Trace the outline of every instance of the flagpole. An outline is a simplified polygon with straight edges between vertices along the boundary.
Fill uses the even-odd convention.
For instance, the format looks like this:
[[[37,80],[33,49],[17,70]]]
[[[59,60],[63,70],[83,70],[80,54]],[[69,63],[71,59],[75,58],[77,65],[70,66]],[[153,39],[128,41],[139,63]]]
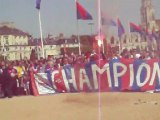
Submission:
[[[118,35],[120,40],[121,52],[123,50],[123,46],[121,45],[123,45],[122,41],[122,37],[125,32],[125,30],[119,18],[118,19],[117,23],[118,21]]]
[[[44,54],[44,49],[43,38],[43,34],[41,21],[41,17],[40,8],[38,11],[39,21],[40,35],[41,43],[42,55],[43,59],[45,57]]]
[[[81,46],[80,42],[79,29],[79,22],[77,17],[76,24],[77,29],[76,27],[77,30],[77,34],[78,44],[78,50],[80,56],[81,54]],[[76,10],[77,8],[77,0],[75,0]]]
[[[121,38],[119,35],[119,53],[120,55],[122,51],[122,47]]]
[[[129,40],[131,40],[131,30],[130,30],[130,21],[128,21],[128,26],[129,26],[128,32],[129,32]],[[132,41],[131,41],[132,44]],[[132,46],[133,47],[133,46]],[[132,49],[133,49],[133,48]]]
[[[121,36],[118,35],[119,41],[119,56],[121,54],[122,50],[122,45],[121,40]],[[119,17],[117,17],[117,20],[119,20]],[[118,28],[117,31],[118,33],[119,31],[118,32],[119,28],[117,27]],[[117,24],[119,24],[118,21]]]
[[[101,105],[102,105],[101,102],[101,89],[100,84],[101,86],[101,79],[99,75],[98,77],[99,81],[98,82],[98,120],[102,120],[102,113],[101,108],[102,110]],[[98,9],[98,14],[97,12],[98,16],[98,32],[99,30],[98,35],[101,39],[101,31],[102,33],[101,28],[102,28],[101,25],[101,0],[99,0],[97,1]],[[104,43],[102,39],[102,48],[104,54]],[[100,55],[100,48],[98,50]],[[100,64],[100,59],[99,61],[99,66]]]
[[[77,32],[78,44],[78,50],[79,48],[78,52],[79,50],[79,55],[81,55],[81,46],[79,33],[79,23],[77,18]]]
[[[130,34],[130,21],[128,21],[128,27],[129,27],[128,31]]]
[[[101,22],[102,24],[101,15],[101,0],[98,0],[98,4],[97,2],[98,6],[98,28],[99,30],[98,35],[101,39],[102,33],[102,26]],[[102,45],[101,48],[102,46],[102,51],[104,54],[104,39],[100,41],[102,41]]]

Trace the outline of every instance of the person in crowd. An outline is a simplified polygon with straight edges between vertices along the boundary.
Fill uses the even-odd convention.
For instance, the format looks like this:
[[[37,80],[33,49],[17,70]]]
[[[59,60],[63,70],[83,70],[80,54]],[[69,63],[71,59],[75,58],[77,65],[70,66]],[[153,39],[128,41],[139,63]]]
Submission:
[[[23,78],[23,82],[24,86],[23,85],[24,89],[25,95],[30,95],[30,78],[28,73],[27,70],[24,74]]]
[[[133,59],[139,59],[141,55],[140,56],[140,52],[139,54],[136,49],[132,49],[131,51],[130,49],[130,58]]]
[[[37,66],[37,71],[40,73],[44,73],[45,71],[45,63],[44,65],[43,61],[40,60]]]
[[[31,61],[30,62],[28,69],[29,72],[37,73],[38,71],[38,66]]]
[[[62,59],[61,58],[57,58],[55,62],[54,67],[55,70],[59,70],[61,68],[62,64]]]
[[[112,58],[110,58],[111,60],[114,59],[118,59],[119,58],[117,54],[118,53],[113,53],[112,56]]]
[[[0,63],[0,85],[1,91],[0,89],[1,93],[0,91],[1,95],[2,98],[4,95],[4,90],[5,92],[4,88],[5,90],[4,81],[4,77],[3,72],[5,68],[6,68],[5,63],[6,62],[2,61]]]
[[[141,52],[141,56],[138,58],[141,60],[150,60],[152,58],[149,56],[149,52],[144,50],[142,51]]]
[[[71,69],[72,65],[68,63],[70,62],[69,61],[67,57],[63,57],[62,62],[64,71],[66,75],[66,79],[68,80],[68,83],[70,87],[70,91],[73,92],[75,92],[76,91],[73,86],[73,85],[70,81],[72,78]]]
[[[12,91],[11,93],[11,97],[13,95],[17,95],[17,83],[18,75],[17,71],[14,66],[13,62],[11,63],[10,63],[8,71],[10,76],[10,80],[11,78],[9,86]]]
[[[56,59],[52,56],[51,56],[46,59],[42,58],[39,60],[30,61],[32,60],[11,61],[1,61],[0,64],[0,84],[2,93],[4,93],[4,97],[11,97],[16,94],[17,89],[21,87],[23,88],[26,95],[28,95],[32,93],[30,88],[31,84],[30,72],[34,73],[47,73],[48,80],[52,87],[54,83],[53,82],[51,78],[51,75],[53,71],[63,69],[66,75],[66,80],[67,78],[70,87],[73,88],[72,84],[71,82],[70,84],[70,79],[72,79],[71,69],[69,68],[73,67],[78,70],[79,68],[83,68],[86,67],[85,69],[92,64],[97,63],[97,61],[102,61],[98,63],[104,63],[108,60],[119,59],[124,58],[122,59],[126,59],[139,60],[137,59],[144,60],[149,60],[154,58],[159,59],[159,55],[158,51],[148,51],[142,50],[144,51],[138,51],[138,53],[136,49],[129,50],[125,49],[122,52],[121,57],[118,51],[112,52],[112,55],[109,56],[111,57],[106,57],[104,53],[100,52],[101,53],[97,53],[94,51],[91,52],[89,51],[81,55],[73,54],[75,53],[67,54],[57,57]],[[75,91],[76,90],[72,89],[71,91]],[[18,80],[17,84],[16,80]]]
[[[130,51],[129,53],[128,49],[124,49],[122,53],[121,54],[122,58],[129,59],[130,57]]]
[[[24,84],[23,80],[25,79],[23,79],[25,71],[25,68],[23,64],[22,65],[22,61],[18,61],[16,69],[18,74],[18,87],[24,87],[24,86],[23,82]]]
[[[51,87],[54,89],[53,84],[52,78],[51,75],[54,70],[54,64],[52,60],[53,59],[48,59],[47,63],[45,67],[45,73],[47,73],[47,77],[49,81]]]
[[[16,70],[14,69],[12,64],[8,62],[3,66],[2,70],[3,68],[2,76],[1,77],[3,82],[2,83],[2,87],[4,95],[3,97],[6,98],[4,97],[12,98],[13,96],[13,90],[16,85],[16,79],[15,81],[16,75]]]

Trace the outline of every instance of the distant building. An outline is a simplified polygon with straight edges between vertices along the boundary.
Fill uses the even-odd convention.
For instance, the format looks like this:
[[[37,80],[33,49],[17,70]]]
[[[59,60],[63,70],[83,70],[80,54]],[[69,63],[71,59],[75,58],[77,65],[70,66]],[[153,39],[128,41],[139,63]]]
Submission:
[[[36,52],[38,57],[40,57],[42,56],[41,47],[41,40],[36,38],[32,38],[32,36],[28,33],[24,32],[21,30],[16,28],[13,23],[5,22],[7,23],[1,23],[0,26],[0,56],[6,59],[11,60],[20,60],[25,58],[30,59],[30,57],[32,49],[34,49]],[[57,56],[64,53],[64,49],[66,49],[68,53],[70,52],[78,53],[78,45],[79,47],[78,41],[76,37],[66,38],[65,39],[61,33],[60,37],[55,37],[57,38],[52,37],[51,35],[46,38],[43,39],[44,49],[45,58],[46,58],[50,55]],[[82,36],[82,45],[84,42],[84,40],[86,44],[86,42]],[[83,47],[85,46],[81,45],[82,48],[85,48]],[[87,47],[89,46],[85,44],[86,46]]]
[[[143,29],[144,27],[144,30],[147,30],[149,34],[153,35],[152,34],[153,30],[156,32],[159,31],[159,27],[160,28],[158,24],[159,24],[155,17],[155,10],[152,4],[153,1],[151,0],[140,0],[142,1],[141,12],[141,25]],[[153,36],[149,36],[145,38],[141,38],[143,39],[147,39],[146,40],[148,43],[148,50],[157,50],[159,47],[159,39],[156,40]]]
[[[160,40],[154,40],[156,39],[152,36],[146,35],[148,34],[152,34],[152,30],[155,29],[156,31],[159,30],[160,26],[160,20],[156,20],[155,15],[155,10],[152,4],[152,0],[141,0],[141,6],[140,11],[141,19],[141,23],[140,25],[142,29],[142,32],[144,32],[144,34],[140,34],[135,32],[127,33],[126,33],[122,36],[121,40],[118,38],[112,36],[111,38],[108,38],[109,44],[111,44],[111,47],[114,48],[119,49],[120,47],[120,40],[121,42],[121,49],[125,49],[132,50],[130,49],[145,50],[157,50],[160,43],[157,42]]]
[[[152,30],[154,26],[155,27],[156,27],[155,16],[155,10],[152,4],[152,0],[141,0],[141,24],[144,29],[147,29]]]
[[[13,60],[18,59],[16,60],[23,59],[25,57],[29,58],[30,54],[31,51],[29,46],[28,45],[28,40],[30,39],[30,35],[27,33],[20,30],[16,28],[15,28],[13,23],[3,23],[1,24],[0,25],[0,52],[2,56],[10,60]]]
[[[49,56],[47,55],[59,56],[61,54],[74,52],[74,53],[78,53],[78,42],[76,38],[65,38],[59,39],[61,38],[46,37],[48,38],[44,38],[43,45],[44,43],[44,53],[46,58]],[[36,39],[33,39],[29,40],[29,46],[35,46],[35,47],[40,57],[41,55],[42,57],[41,52],[38,52],[39,51],[41,51],[40,46],[41,46],[41,42],[40,38],[38,39],[34,38]]]
[[[124,50],[123,49],[133,50],[131,49],[143,50],[147,49],[147,45],[148,45],[146,41],[142,41],[141,39],[141,35],[137,33],[127,33],[129,34],[124,34],[121,39],[121,40],[117,37],[111,36],[111,38],[108,38],[108,43],[111,47],[112,48],[112,52],[116,53],[115,52],[120,50],[120,49]],[[120,44],[121,41],[121,46]]]

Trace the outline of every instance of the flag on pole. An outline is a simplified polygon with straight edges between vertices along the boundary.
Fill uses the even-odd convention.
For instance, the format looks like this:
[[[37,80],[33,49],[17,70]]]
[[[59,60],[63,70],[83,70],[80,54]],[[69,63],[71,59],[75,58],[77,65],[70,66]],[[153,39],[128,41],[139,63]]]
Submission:
[[[102,25],[108,25],[113,26],[117,26],[116,22],[112,19],[108,19],[108,20],[103,17],[101,18],[102,22]]]
[[[36,7],[39,11],[40,8],[41,0],[36,0]]]
[[[144,29],[141,29],[141,35],[146,36],[150,35],[149,34],[148,28]]]
[[[140,26],[137,25],[131,22],[129,23],[130,25],[130,32],[136,32],[141,33],[142,32]]]
[[[153,28],[152,31],[152,37],[156,39],[154,40],[158,40],[158,35],[155,30],[155,28]]]
[[[112,18],[104,16],[102,12],[101,16],[101,20],[102,24],[103,25],[116,26],[117,26],[116,20],[115,22]]]
[[[86,20],[92,20],[93,19],[90,13],[81,5],[76,1],[77,15],[77,19]]]
[[[121,22],[118,17],[117,21],[118,31],[118,36],[121,37],[125,32],[125,30],[122,24],[121,23]]]
[[[147,29],[146,30],[146,31],[142,33],[142,35],[146,36],[150,39],[148,40],[151,40],[155,39],[157,41],[159,38],[157,31],[156,33],[154,26],[153,29],[151,31]]]

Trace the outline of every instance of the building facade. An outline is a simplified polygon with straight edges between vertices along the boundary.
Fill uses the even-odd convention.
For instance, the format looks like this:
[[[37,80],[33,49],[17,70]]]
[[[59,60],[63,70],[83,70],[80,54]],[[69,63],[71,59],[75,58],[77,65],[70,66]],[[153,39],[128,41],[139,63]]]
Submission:
[[[139,50],[138,51],[147,49],[148,44],[147,42],[142,40],[141,37],[141,35],[137,33],[127,33],[123,35],[121,39],[119,39],[118,37],[110,36],[112,37],[108,38],[107,37],[108,41],[107,43],[111,46],[110,47],[113,49],[111,50],[115,52],[120,50],[120,51],[124,49],[130,50],[135,49]]]
[[[20,30],[16,28],[15,27],[13,23],[4,23],[0,24],[0,50],[1,58],[4,58],[9,60],[13,60],[17,59],[18,60],[22,59],[26,57],[29,58],[31,50],[30,51],[30,46],[28,46],[28,40],[30,39],[30,35],[27,33]]]
[[[152,36],[153,32],[154,29],[156,33],[158,30],[159,32],[160,25],[160,21],[155,19],[155,10],[152,4],[153,1],[151,0],[141,0],[141,6],[140,11],[141,19],[141,23],[140,25],[142,29],[142,32],[144,32],[144,34],[136,33],[137,32],[126,33],[123,35],[121,39],[120,39],[117,37],[112,37],[108,38],[109,42],[113,48],[119,47],[120,49],[120,41],[121,43],[121,49],[125,49],[132,50],[130,49],[147,50],[158,50],[160,45],[159,40],[159,36],[157,40]],[[149,34],[151,35],[148,35]]]
[[[141,26],[145,29],[146,29],[152,30],[153,28],[154,27],[158,27],[156,26],[155,17],[155,10],[152,3],[154,1],[150,0],[141,0]]]
[[[6,22],[8,23],[1,23],[0,26],[0,58],[2,59],[13,60],[30,59],[31,52],[34,48],[39,59],[42,55],[41,52],[42,50],[41,45],[41,41],[40,39],[32,38],[32,36],[28,33],[24,32],[21,30],[17,29],[14,25],[14,23],[10,23]],[[78,52],[78,46],[79,46],[77,38],[58,38],[48,37],[43,39],[44,49],[45,58],[47,58],[49,55],[58,56],[64,52],[64,49],[67,49],[68,52]]]

